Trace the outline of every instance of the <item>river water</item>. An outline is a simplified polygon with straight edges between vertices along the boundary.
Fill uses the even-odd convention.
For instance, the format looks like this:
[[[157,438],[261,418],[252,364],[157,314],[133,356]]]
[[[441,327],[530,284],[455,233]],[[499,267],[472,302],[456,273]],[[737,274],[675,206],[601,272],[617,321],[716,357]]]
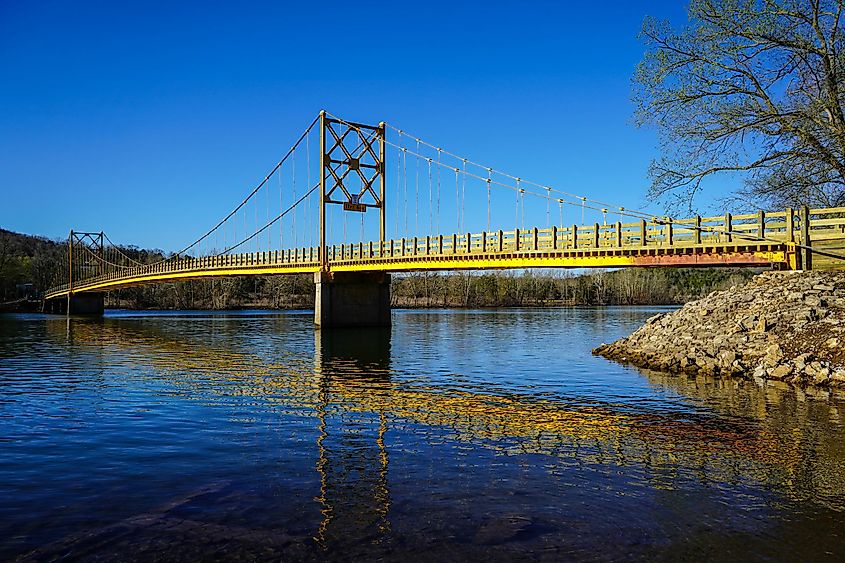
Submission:
[[[590,355],[590,348],[631,332],[659,308],[579,308],[469,311],[395,311],[392,330],[314,331],[311,312],[143,313],[111,310],[103,319],[70,319],[37,315],[0,315],[0,560],[110,559],[387,560],[843,560],[845,545],[845,403],[834,397],[740,382],[665,376],[615,364]]]

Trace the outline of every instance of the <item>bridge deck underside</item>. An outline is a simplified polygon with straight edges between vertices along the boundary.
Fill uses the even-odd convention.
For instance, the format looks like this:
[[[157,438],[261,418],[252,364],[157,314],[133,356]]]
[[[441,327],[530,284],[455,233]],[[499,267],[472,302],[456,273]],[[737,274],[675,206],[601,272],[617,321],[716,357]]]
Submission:
[[[394,272],[544,268],[599,268],[672,266],[685,267],[728,266],[763,266],[794,267],[794,247],[785,243],[758,244],[728,243],[679,246],[603,248],[557,250],[550,249],[488,252],[475,249],[445,253],[417,250],[393,255],[375,256],[365,251],[355,256],[357,246],[348,248],[349,253],[340,258],[330,256],[329,269],[335,272],[371,271]],[[302,251],[302,257],[268,252],[203,259],[184,259],[152,266],[144,266],[75,283],[72,292],[105,291],[142,285],[232,276],[258,276],[312,273],[320,270],[320,263],[312,258],[315,253]],[[50,300],[68,295],[67,286],[50,291],[45,297]]]

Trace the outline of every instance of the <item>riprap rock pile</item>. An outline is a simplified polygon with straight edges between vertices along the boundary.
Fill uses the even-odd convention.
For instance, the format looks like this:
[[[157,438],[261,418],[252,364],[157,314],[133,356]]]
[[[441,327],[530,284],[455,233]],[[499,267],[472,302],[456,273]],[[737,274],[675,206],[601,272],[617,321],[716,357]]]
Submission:
[[[679,310],[651,317],[642,327],[626,338],[596,348],[593,354],[643,367],[665,371],[780,380],[799,385],[845,387],[845,272],[827,271],[805,272],[767,272],[754,277],[746,284],[710,294],[705,298],[688,303]]]

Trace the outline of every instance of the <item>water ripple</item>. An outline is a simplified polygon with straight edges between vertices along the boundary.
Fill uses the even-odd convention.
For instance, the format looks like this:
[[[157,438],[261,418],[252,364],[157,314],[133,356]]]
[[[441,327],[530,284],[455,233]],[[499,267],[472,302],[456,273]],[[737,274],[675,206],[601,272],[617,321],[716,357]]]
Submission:
[[[561,559],[822,558],[845,549],[841,539],[824,531],[842,524],[845,495],[843,405],[837,397],[814,396],[742,382],[668,376],[619,366],[589,355],[591,347],[625,334],[655,312],[654,308],[396,311],[392,330],[314,331],[309,312],[146,313],[114,312],[93,320],[24,315],[0,316],[0,507],[0,557],[50,560],[70,554],[74,557],[308,559],[342,558]]]

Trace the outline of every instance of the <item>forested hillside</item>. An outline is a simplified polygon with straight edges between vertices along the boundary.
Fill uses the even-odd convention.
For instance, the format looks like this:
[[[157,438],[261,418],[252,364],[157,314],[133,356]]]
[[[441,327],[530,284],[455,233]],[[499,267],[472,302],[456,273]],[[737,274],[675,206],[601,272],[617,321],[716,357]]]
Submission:
[[[30,283],[36,293],[42,291],[53,283],[66,251],[64,243],[50,240],[43,237],[24,235],[0,229],[0,302],[10,301],[25,296],[26,289],[17,287]]]

